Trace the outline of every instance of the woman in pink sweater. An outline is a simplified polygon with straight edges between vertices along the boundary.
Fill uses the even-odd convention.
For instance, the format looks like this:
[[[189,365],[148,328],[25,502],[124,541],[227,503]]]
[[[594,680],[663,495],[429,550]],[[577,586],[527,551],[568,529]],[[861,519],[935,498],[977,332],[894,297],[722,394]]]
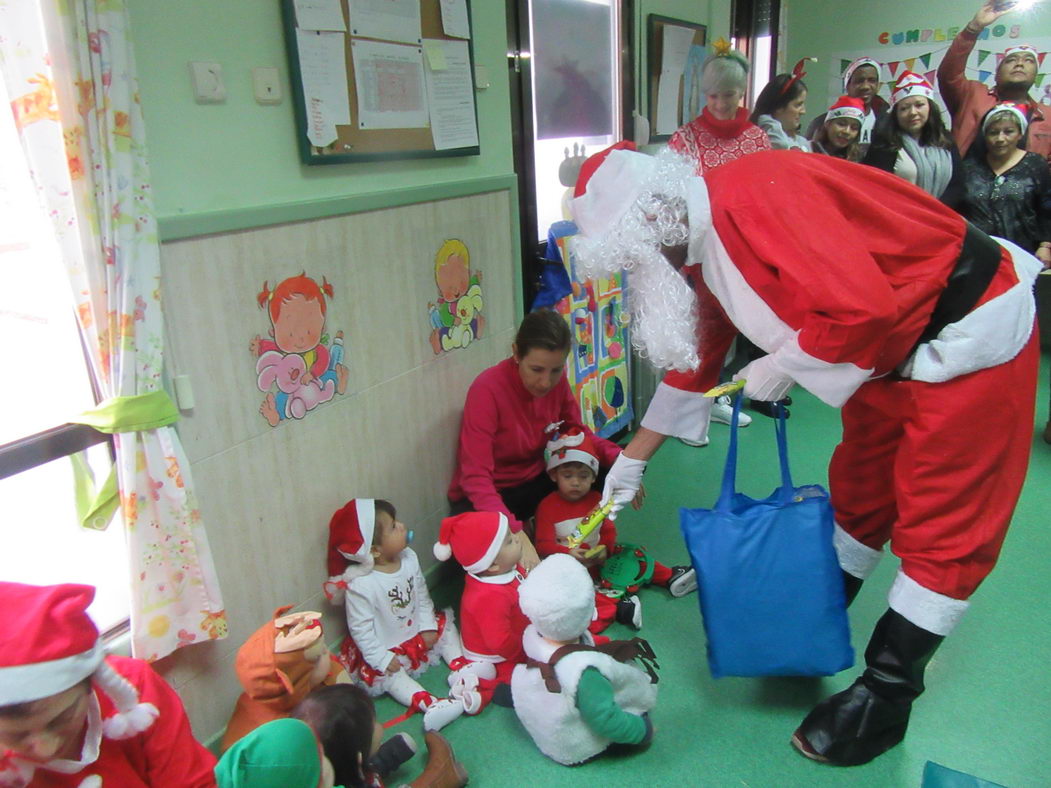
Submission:
[[[572,339],[568,327],[561,315],[547,310],[529,313],[521,323],[512,346],[512,356],[479,374],[467,392],[458,445],[457,467],[448,492],[453,515],[472,510],[505,513],[515,534],[521,533],[523,523],[532,517],[538,504],[555,487],[545,470],[544,453],[548,426],[561,422],[582,426],[579,406],[563,374]],[[598,437],[583,427],[594,442],[602,468],[608,468],[622,450],[615,443]],[[533,545],[518,535],[523,547],[522,564],[527,570],[540,561]]]

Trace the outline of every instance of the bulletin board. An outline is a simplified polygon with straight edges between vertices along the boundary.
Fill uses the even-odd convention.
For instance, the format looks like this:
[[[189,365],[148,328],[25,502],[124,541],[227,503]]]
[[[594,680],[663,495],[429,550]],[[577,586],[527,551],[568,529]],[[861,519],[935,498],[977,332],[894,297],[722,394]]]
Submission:
[[[479,151],[472,37],[469,4],[468,0],[282,0],[282,11],[301,161],[309,166],[363,161],[477,155]],[[382,24],[385,15],[401,22],[388,8],[401,12],[418,7],[420,36],[404,36],[404,25],[387,34]],[[443,7],[460,11],[460,18],[443,16]],[[364,83],[367,103],[359,103],[359,88]],[[446,24],[456,31],[461,35],[447,35]],[[358,74],[355,63],[366,65]]]
[[[650,142],[667,141],[675,130],[698,115],[706,101],[700,89],[700,73],[707,51],[707,27],[702,24],[651,14],[648,17],[647,41],[648,61],[647,89],[648,93],[648,118],[651,130]]]

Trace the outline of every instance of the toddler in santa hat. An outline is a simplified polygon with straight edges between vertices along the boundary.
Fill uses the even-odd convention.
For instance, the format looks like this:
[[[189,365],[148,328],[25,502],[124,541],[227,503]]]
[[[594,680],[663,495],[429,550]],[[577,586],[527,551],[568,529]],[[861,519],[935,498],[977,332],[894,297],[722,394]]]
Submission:
[[[527,663],[514,668],[511,684],[516,714],[543,754],[564,765],[578,764],[599,754],[613,743],[646,744],[652,738],[653,730],[648,714],[656,702],[656,674],[648,663],[645,672],[631,663],[636,659],[655,660],[649,644],[642,640],[614,641],[597,648],[588,628],[594,612],[594,598],[590,577],[581,564],[568,555],[557,554],[544,559],[519,586],[520,607],[531,622],[522,636]]]
[[[482,708],[474,674],[490,675],[490,666],[473,664],[465,657],[451,611],[435,611],[415,553],[408,545],[411,534],[397,518],[394,507],[385,500],[353,499],[334,514],[330,522],[328,560],[329,581],[323,587],[330,601],[345,604],[349,634],[342,643],[340,658],[351,677],[374,696],[386,693],[412,710],[423,711],[425,730],[438,730],[464,713],[475,714]],[[450,697],[439,698],[427,692],[415,679],[441,658],[450,666]]]
[[[0,581],[0,619],[7,623],[0,631],[0,787],[113,785],[128,788],[149,786],[214,787],[214,757],[194,739],[179,696],[142,660],[105,655],[98,630],[87,611],[96,589],[83,585],[35,586]]]
[[[524,573],[520,564],[522,552],[520,543],[513,537],[506,514],[494,512],[470,512],[443,519],[438,540],[434,547],[434,556],[443,561],[453,557],[467,572],[460,608],[460,622],[464,652],[467,658],[490,668],[488,675],[480,674],[477,689],[481,695],[483,708],[490,701],[500,684],[508,684],[514,665],[524,660],[521,638],[528,622],[518,606],[518,587]]]
[[[560,432],[561,426],[556,424],[545,451],[547,472],[558,488],[541,501],[535,515],[536,530],[535,537],[537,552],[542,557],[560,553],[569,554],[591,571],[592,578],[598,581],[599,571],[608,558],[621,550],[613,520],[608,518],[579,547],[571,548],[568,543],[569,537],[585,517],[597,508],[601,499],[600,491],[591,489],[598,474],[599,462],[590,438],[576,426]],[[653,561],[653,572],[649,582],[667,588],[673,597],[682,597],[696,589],[696,574],[691,566],[667,566]],[[630,596],[625,601],[637,606],[637,613],[622,605],[616,615],[619,622],[641,624],[641,605],[636,597]],[[605,603],[599,599],[599,618],[603,618]],[[592,626],[592,632],[601,631]]]

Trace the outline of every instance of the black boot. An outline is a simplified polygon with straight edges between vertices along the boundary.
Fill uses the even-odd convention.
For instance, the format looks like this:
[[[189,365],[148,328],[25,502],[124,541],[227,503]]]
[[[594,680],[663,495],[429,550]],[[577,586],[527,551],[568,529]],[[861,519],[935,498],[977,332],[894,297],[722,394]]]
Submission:
[[[924,691],[923,675],[925,667],[944,638],[918,627],[893,610],[888,610],[877,623],[865,654],[867,668],[851,687],[824,700],[809,713],[793,736],[791,743],[807,757],[844,766],[865,764],[904,739],[913,700]]]
[[[404,732],[398,734],[383,742],[377,751],[369,760],[368,769],[384,779],[394,772],[404,763],[413,757],[417,750],[417,745],[410,735]]]
[[[841,570],[843,576],[847,608],[851,605],[859,592],[864,581],[844,570]]]

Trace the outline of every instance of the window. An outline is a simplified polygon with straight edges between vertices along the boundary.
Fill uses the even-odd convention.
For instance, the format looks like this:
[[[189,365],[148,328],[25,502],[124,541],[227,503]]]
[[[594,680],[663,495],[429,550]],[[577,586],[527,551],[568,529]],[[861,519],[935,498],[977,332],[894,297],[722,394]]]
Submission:
[[[112,462],[110,438],[88,427],[66,423],[71,416],[96,405],[95,389],[73,310],[70,288],[47,218],[40,209],[11,113],[0,111],[0,363],[3,369],[0,402],[0,511],[3,545],[0,551],[0,579],[37,584],[80,582],[98,587],[91,613],[102,631],[115,628],[129,617],[128,559],[119,512],[106,531],[83,529],[77,522],[73,464],[69,456],[83,451],[99,486],[109,473]],[[11,105],[3,83],[0,79],[0,103]]]

